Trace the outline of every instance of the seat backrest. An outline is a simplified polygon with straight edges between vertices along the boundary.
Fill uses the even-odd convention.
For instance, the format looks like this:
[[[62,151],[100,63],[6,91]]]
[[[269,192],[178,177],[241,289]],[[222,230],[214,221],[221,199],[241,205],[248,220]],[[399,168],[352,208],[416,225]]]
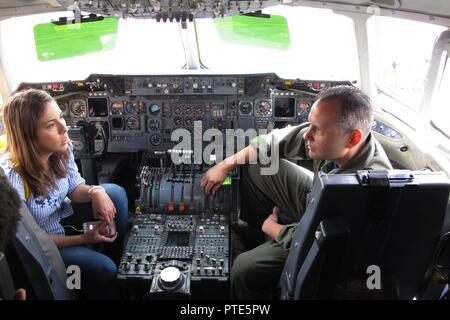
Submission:
[[[67,276],[64,262],[54,242],[50,238],[47,233],[38,226],[25,205],[22,203],[20,210],[20,219],[18,223],[16,233],[11,240],[11,244],[7,253],[8,260],[13,278],[19,269],[24,271],[36,298],[39,299],[58,299],[67,300],[72,299],[75,295],[66,287]],[[0,167],[0,175],[4,175],[4,171]]]
[[[43,230],[39,228],[25,206],[21,207],[21,218],[19,222],[15,236],[12,240],[12,247],[17,257],[19,262],[25,271],[37,299],[52,300],[68,300],[73,299],[73,295],[67,287],[67,277],[64,263],[58,249],[55,244]]]
[[[282,299],[359,298],[388,298],[409,299],[419,297],[424,285],[426,271],[432,262],[433,255],[440,235],[449,195],[450,183],[444,173],[426,172],[412,172],[405,170],[393,170],[389,171],[360,171],[356,174],[330,175],[321,174],[315,181],[307,209],[295,233],[288,258],[280,281]],[[377,272],[376,267],[380,273],[383,288],[379,291],[368,287],[369,277]]]
[[[3,252],[0,252],[0,300],[13,299],[15,294],[15,290],[12,278],[8,264],[6,260],[6,258]]]

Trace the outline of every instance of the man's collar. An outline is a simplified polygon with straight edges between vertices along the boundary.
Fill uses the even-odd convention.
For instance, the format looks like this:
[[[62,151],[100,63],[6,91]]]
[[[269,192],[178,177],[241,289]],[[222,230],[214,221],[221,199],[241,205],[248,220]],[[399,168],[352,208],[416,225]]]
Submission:
[[[357,169],[362,169],[361,164],[367,163],[369,159],[373,158],[375,150],[373,139],[374,140],[370,132],[364,143],[366,143],[355,156],[348,161],[342,166],[337,168],[333,173],[338,173],[355,172],[355,168],[358,167]]]

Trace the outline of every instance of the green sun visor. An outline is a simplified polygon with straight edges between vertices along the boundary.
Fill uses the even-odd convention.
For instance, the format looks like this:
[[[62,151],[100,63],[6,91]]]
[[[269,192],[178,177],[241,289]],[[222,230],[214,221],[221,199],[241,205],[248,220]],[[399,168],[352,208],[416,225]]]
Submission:
[[[222,19],[215,19],[214,22],[217,30],[222,41],[240,44],[267,48],[285,50],[289,49],[291,44],[290,39],[287,20],[284,16],[270,15],[265,15],[253,16],[241,15],[239,16],[233,16],[225,17]]]
[[[33,29],[35,41],[37,56],[40,61],[48,61],[89,54],[97,52],[110,50],[114,48],[116,43],[116,38],[118,26],[118,19],[114,17],[105,17],[104,19],[96,21],[62,25],[57,25],[51,22],[42,24],[35,25]]]

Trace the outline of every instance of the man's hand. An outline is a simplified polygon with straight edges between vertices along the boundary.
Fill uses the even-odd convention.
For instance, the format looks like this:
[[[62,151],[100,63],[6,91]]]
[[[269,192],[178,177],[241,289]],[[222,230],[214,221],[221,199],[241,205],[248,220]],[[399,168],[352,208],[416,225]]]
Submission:
[[[223,183],[226,178],[228,174],[228,171],[225,165],[221,164],[218,164],[208,170],[202,177],[200,186],[202,191],[209,195],[214,195]]]
[[[94,216],[97,214],[101,220],[108,224],[112,222],[114,218],[116,213],[116,209],[111,199],[103,189],[99,188],[92,191],[91,198],[92,196],[92,207]]]
[[[274,240],[277,240],[280,232],[283,227],[283,225],[279,224],[278,221],[279,208],[278,207],[274,207],[272,213],[267,217],[263,223],[262,227],[262,231],[269,236]]]
[[[275,222],[278,223],[279,208],[278,207],[274,207],[272,213],[267,217],[269,218]]]

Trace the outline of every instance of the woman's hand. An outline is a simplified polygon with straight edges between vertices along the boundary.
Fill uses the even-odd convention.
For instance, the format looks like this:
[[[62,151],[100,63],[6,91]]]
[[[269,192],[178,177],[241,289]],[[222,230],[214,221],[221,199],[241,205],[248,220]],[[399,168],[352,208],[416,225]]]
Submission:
[[[118,233],[116,231],[116,234],[112,237],[107,236],[108,232],[107,231],[108,224],[103,221],[100,221],[94,228],[86,232],[83,236],[87,244],[88,243],[95,243],[106,242],[110,243],[114,241],[117,237]]]
[[[214,195],[223,183],[227,176],[228,175],[228,171],[225,165],[221,164],[218,164],[209,169],[202,177],[200,186],[202,191],[209,195]]]
[[[116,213],[116,209],[112,201],[106,192],[101,188],[93,190],[91,195],[92,199],[92,207],[94,216],[98,216],[101,220],[107,224],[110,224],[114,218]]]

